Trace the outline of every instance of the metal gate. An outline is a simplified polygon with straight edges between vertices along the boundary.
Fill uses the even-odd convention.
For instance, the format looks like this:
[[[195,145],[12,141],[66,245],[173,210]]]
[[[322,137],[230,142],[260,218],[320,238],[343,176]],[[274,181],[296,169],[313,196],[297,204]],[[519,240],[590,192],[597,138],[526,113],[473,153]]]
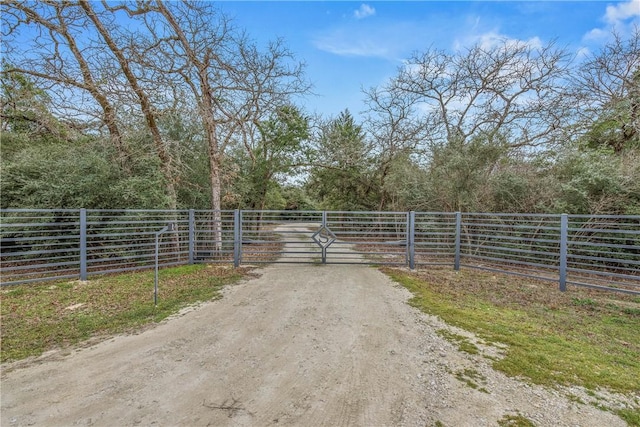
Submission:
[[[276,262],[289,263],[374,264],[407,265],[408,261],[411,235],[409,212],[369,212],[269,211],[240,211],[240,263]]]

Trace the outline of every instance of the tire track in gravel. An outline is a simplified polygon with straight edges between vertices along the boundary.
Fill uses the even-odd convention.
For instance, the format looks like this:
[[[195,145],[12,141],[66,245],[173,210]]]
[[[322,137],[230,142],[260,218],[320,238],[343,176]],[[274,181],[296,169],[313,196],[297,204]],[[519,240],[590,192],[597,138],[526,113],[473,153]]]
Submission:
[[[223,289],[224,298],[201,305],[137,335],[122,336],[64,355],[58,353],[33,363],[2,370],[1,426],[68,426],[72,425],[119,426],[148,425],[175,426],[432,426],[438,421],[448,426],[495,426],[504,415],[520,413],[541,426],[624,426],[623,422],[612,414],[570,401],[554,391],[527,385],[493,371],[487,358],[460,353],[435,331],[447,326],[435,318],[426,316],[406,304],[410,294],[377,270],[361,265],[273,265],[258,270],[259,277]],[[483,376],[486,393],[471,388],[454,377],[463,368],[474,368]]]

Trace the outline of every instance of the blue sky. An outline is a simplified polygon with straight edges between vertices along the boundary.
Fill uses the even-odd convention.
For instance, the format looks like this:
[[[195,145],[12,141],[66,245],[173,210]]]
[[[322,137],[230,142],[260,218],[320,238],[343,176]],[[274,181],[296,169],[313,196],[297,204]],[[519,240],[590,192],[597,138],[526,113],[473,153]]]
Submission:
[[[624,36],[630,32],[633,25],[640,25],[640,0],[627,0],[622,2],[584,1],[371,1],[364,2],[330,1],[225,1],[217,3],[218,7],[261,44],[281,36],[299,60],[306,62],[306,72],[317,96],[311,96],[302,102],[308,114],[319,113],[325,116],[334,116],[347,107],[356,117],[365,109],[361,88],[368,88],[381,85],[392,76],[412,52],[425,50],[430,47],[453,51],[478,43],[489,43],[497,38],[515,39],[536,44],[544,44],[552,40],[580,56],[596,51],[605,41],[613,28]]]

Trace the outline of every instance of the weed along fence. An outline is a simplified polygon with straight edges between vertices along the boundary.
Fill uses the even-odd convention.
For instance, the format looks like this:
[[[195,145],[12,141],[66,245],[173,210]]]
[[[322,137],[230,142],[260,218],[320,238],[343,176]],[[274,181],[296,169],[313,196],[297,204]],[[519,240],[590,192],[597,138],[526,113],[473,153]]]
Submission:
[[[236,266],[268,262],[396,265],[417,268],[439,265],[485,269],[557,282],[560,289],[565,290],[567,285],[584,286],[640,294],[640,216],[614,216],[409,212],[262,211],[244,210],[226,211],[192,210],[167,211],[157,210],[41,210],[0,209],[0,235],[1,285],[9,285],[59,279],[86,279],[92,275],[153,268],[156,262],[161,266],[200,263],[232,263]]]

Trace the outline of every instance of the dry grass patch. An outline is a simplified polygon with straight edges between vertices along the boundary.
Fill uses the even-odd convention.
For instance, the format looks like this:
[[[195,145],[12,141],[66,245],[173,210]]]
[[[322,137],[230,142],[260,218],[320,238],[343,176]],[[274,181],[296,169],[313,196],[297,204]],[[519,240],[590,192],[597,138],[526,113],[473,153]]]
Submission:
[[[127,332],[158,322],[185,307],[200,302],[219,298],[221,287],[238,281],[246,273],[247,269],[234,269],[227,265],[189,265],[161,270],[159,276],[158,306],[153,304],[154,282],[154,271],[149,271],[99,277],[85,282],[73,281],[12,286],[1,290],[2,302],[0,314],[2,346],[1,358],[2,362],[21,359],[31,356],[37,356],[51,349],[67,347],[90,338],[107,337],[117,333]]]

